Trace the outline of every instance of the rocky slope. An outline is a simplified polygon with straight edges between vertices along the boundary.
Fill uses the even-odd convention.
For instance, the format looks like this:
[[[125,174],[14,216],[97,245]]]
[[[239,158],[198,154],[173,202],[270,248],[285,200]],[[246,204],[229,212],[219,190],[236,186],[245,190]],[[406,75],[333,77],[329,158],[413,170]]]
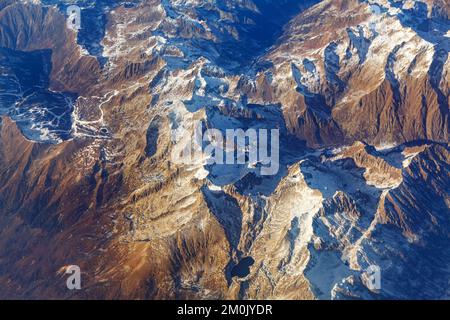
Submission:
[[[65,7],[75,1],[0,1],[0,111],[3,116],[0,128],[0,298],[105,298],[162,299],[189,298],[251,299],[448,298],[450,159],[449,136],[449,8],[445,1],[380,1],[333,0],[315,1],[150,0],[136,1],[76,1],[82,9],[82,28],[78,33],[66,28]],[[203,158],[187,164],[172,160],[198,122],[209,128],[278,128],[280,132],[280,171],[275,176],[263,176],[249,165],[205,165]],[[65,267],[75,264],[82,269],[83,290],[71,291],[65,287]],[[367,285],[367,267],[379,265],[383,284],[378,291]],[[27,58],[36,62],[30,69]],[[49,129],[52,139],[45,139]]]

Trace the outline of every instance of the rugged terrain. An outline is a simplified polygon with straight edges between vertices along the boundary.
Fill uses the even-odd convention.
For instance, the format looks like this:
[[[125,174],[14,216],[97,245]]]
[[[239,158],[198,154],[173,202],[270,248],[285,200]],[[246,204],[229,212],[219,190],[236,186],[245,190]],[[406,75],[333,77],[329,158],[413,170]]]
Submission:
[[[449,129],[450,69],[450,7],[446,1],[266,0],[19,1],[0,0],[0,288],[0,298],[176,299],[180,298],[251,299],[347,299],[414,298],[440,299],[449,297],[450,163]],[[204,158],[189,164],[173,162],[173,156],[198,122],[209,128],[276,128],[280,130],[280,171],[275,176],[263,176],[249,165],[205,165]],[[66,27],[65,7],[74,2],[82,8],[82,29],[77,32]],[[65,267],[78,264],[82,271],[82,290],[67,290]],[[381,289],[373,290],[367,284],[367,268],[373,264],[381,268]]]

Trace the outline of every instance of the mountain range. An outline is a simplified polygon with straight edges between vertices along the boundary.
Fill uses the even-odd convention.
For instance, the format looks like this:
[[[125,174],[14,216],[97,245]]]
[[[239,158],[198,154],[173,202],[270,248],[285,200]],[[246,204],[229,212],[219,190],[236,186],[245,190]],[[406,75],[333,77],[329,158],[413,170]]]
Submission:
[[[153,0],[116,1],[112,0],[34,1],[0,0],[0,298],[48,299],[448,299],[450,294],[450,157],[449,134],[450,71],[450,3],[445,0]],[[262,175],[257,165],[208,163],[201,157],[190,163],[173,162],[174,149],[189,138],[198,122],[205,129],[279,129],[279,171],[272,175]],[[73,264],[82,270],[82,290],[67,290],[65,271]],[[69,29],[66,8],[72,4],[80,7],[81,29]],[[377,266],[382,285],[376,288],[370,286],[371,267]]]

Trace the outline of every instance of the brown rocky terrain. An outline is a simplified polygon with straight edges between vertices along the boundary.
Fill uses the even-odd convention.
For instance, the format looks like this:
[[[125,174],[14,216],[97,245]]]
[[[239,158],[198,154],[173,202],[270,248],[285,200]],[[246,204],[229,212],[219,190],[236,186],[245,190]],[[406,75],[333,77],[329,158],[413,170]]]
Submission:
[[[65,17],[55,6],[10,0],[0,0],[0,46],[22,52],[51,49],[50,89],[77,93],[72,115],[72,138],[54,145],[26,139],[17,123],[3,115],[0,128],[0,298],[127,299],[278,299],[447,297],[448,272],[449,210],[449,80],[448,36],[439,31],[427,35],[393,15],[373,16],[366,2],[353,0],[322,1],[295,15],[285,26],[273,46],[260,48],[262,55],[230,59],[223,48],[243,46],[258,18],[256,2],[246,1],[237,9],[231,0],[228,7],[217,7],[197,1],[179,4],[154,0],[141,1],[135,6],[120,5],[107,9],[105,33],[101,43],[106,64],[83,50],[74,31],[67,29]],[[213,127],[242,121],[279,126],[289,142],[281,152],[281,171],[273,177],[261,177],[252,172],[227,172],[225,181],[201,160],[190,164],[173,163],[171,156],[176,145],[171,136],[175,121],[190,134],[197,120]],[[363,286],[364,269],[372,263],[382,266],[385,292],[376,293]],[[65,267],[78,264],[82,271],[82,290],[70,291],[66,287]],[[449,8],[445,0],[428,1],[432,16],[448,19]],[[249,256],[253,260],[247,274],[239,276],[240,263]],[[194,7],[201,6],[224,20],[206,18]],[[234,72],[253,57],[252,71]],[[410,271],[415,262],[427,272]],[[409,279],[398,285],[395,279]]]

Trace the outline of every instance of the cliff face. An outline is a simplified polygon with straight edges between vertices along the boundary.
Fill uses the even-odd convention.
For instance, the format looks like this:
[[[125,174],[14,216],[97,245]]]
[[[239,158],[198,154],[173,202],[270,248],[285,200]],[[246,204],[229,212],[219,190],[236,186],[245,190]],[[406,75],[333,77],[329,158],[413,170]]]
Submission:
[[[81,55],[81,49],[76,43],[76,35],[73,31],[66,28],[66,20],[64,16],[54,8],[50,7],[43,7],[29,3],[25,3],[17,1],[2,1],[0,5],[1,10],[0,15],[0,47],[8,48],[14,50],[26,52],[47,49],[52,50],[51,71],[51,88],[57,91],[68,91],[81,93],[87,90],[98,81],[100,70],[97,61],[92,57]]]
[[[411,9],[389,2],[383,10],[388,10],[386,15],[371,13],[370,7],[363,1],[326,1],[291,20],[277,47],[266,56],[273,64],[274,90],[285,107],[284,112],[292,133],[314,145],[340,144],[343,139],[349,142],[361,140],[374,144],[401,142],[423,139],[443,142],[448,141],[449,126],[448,113],[448,101],[449,97],[448,80],[449,61],[448,56],[448,21],[435,18],[428,14],[426,5],[417,5]]]
[[[448,266],[449,192],[449,76],[448,9],[445,1],[413,2],[400,6],[394,1],[376,1],[381,11],[373,12],[365,1],[207,1],[113,1],[79,2],[85,12],[84,29],[78,33],[66,28],[65,2],[43,1],[39,4],[12,0],[0,1],[0,111],[2,116],[0,137],[0,298],[180,299],[207,298],[232,299],[447,298]],[[280,132],[280,171],[275,176],[263,176],[249,166],[205,165],[204,158],[183,164],[172,159],[199,122],[210,128],[278,128]],[[82,290],[67,290],[65,270],[70,265],[79,265],[82,271]],[[367,267],[380,266],[384,283],[380,291],[370,290],[365,281]],[[66,131],[50,144],[43,139],[49,128],[54,132]],[[27,59],[38,66],[31,69]]]

